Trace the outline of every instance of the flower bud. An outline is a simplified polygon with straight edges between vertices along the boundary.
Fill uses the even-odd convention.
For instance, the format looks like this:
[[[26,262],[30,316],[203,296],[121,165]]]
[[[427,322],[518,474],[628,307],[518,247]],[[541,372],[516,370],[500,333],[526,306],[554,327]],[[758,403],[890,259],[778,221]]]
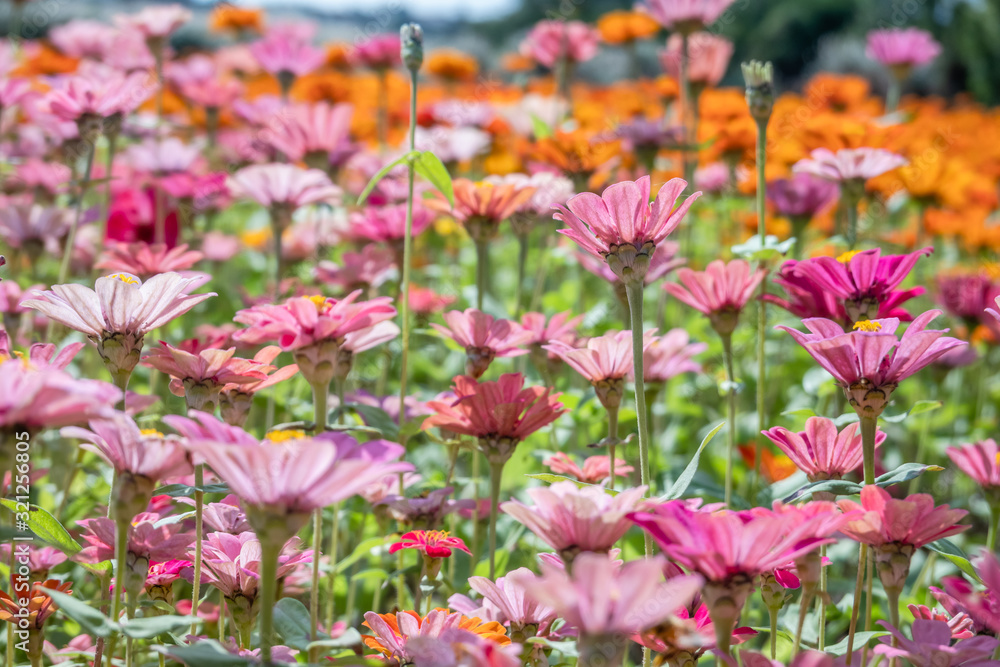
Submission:
[[[209,413],[214,413],[217,404],[219,400],[219,393],[222,386],[210,379],[202,381],[199,381],[193,378],[185,378],[183,382],[185,401],[189,410],[197,410]]]
[[[407,23],[400,26],[401,49],[401,58],[405,66],[412,72],[417,72],[422,65],[424,57],[423,50],[423,32],[421,26],[415,23]]]
[[[912,544],[900,543],[888,543],[875,548],[875,568],[886,592],[890,596],[890,600],[902,593],[909,572],[911,560],[915,549]]]
[[[781,609],[790,598],[791,596],[787,593],[787,589],[780,584],[772,573],[766,573],[761,576],[759,585],[761,597],[769,610],[777,611]]]
[[[643,285],[655,247],[652,242],[647,241],[640,249],[630,243],[619,245],[610,244],[608,253],[605,257],[608,267],[618,276],[625,285]]]
[[[746,99],[751,115],[755,121],[766,123],[771,115],[774,103],[773,72],[772,64],[768,62],[751,61],[742,65],[742,71],[746,86]]]

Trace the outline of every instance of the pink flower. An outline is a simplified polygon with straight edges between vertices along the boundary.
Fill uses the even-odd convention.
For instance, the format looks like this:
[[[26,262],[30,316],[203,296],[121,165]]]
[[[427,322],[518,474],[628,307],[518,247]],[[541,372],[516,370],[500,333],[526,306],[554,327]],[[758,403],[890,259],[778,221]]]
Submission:
[[[600,33],[581,21],[542,20],[535,25],[520,45],[520,53],[552,70],[563,57],[572,63],[586,62],[596,55],[600,40]]]
[[[551,608],[580,634],[581,652],[598,649],[589,642],[614,637],[626,637],[654,626],[667,619],[689,602],[703,582],[700,576],[682,576],[663,580],[663,558],[641,559],[628,562],[620,567],[605,554],[582,553],[574,562],[571,573],[543,562],[541,578],[524,571],[509,574],[506,578],[524,589],[528,598]],[[624,651],[627,644],[621,641],[617,650]],[[608,664],[616,664],[612,658]]]
[[[410,307],[412,311],[418,315],[426,317],[442,311],[456,301],[456,296],[438,294],[430,288],[426,288],[415,285],[410,285],[409,295]]]
[[[474,505],[474,501],[449,499],[448,496],[454,492],[454,488],[450,486],[420,494],[416,497],[409,498],[399,494],[387,495],[373,503],[380,507],[384,507],[395,520],[408,528],[426,530],[432,530],[438,527],[447,515]],[[404,487],[409,483],[415,483],[415,479],[403,477]],[[384,482],[384,478],[378,481],[380,487]],[[397,490],[399,479],[397,474]]]
[[[752,271],[748,261],[736,259],[727,263],[720,260],[711,261],[704,271],[700,272],[685,268],[679,269],[677,273],[680,284],[664,283],[663,289],[679,300],[709,317],[714,329],[722,335],[729,335],[735,329],[740,313],[749,301],[765,276],[767,271],[760,269]]]
[[[880,249],[876,248],[858,252],[849,252],[837,258],[821,256],[799,262],[794,265],[795,274],[803,280],[814,283],[821,290],[843,301],[847,313],[854,321],[875,318],[883,308],[891,308],[908,299],[923,293],[923,287],[907,292],[899,292],[895,289],[903,282],[916,263],[921,257],[930,255],[933,249],[929,247],[904,255],[893,255],[882,257]]]
[[[878,621],[893,636],[878,638],[882,643],[875,647],[874,654],[893,658],[904,658],[915,667],[961,666],[983,666],[994,663],[990,658],[1000,641],[993,637],[981,636],[960,640],[952,645],[952,630],[945,621],[916,619],[911,629],[913,639],[908,638],[903,632],[884,621]]]
[[[688,333],[683,329],[677,328],[669,331],[662,336],[655,336],[652,331],[646,334],[643,353],[644,357],[644,378],[647,383],[662,383],[684,373],[697,373],[701,371],[701,364],[693,360],[694,356],[705,351],[708,346],[704,343],[691,343]]]
[[[390,545],[389,552],[391,554],[403,549],[416,549],[429,558],[446,558],[451,556],[453,550],[460,550],[472,555],[469,549],[461,538],[450,536],[446,531],[430,530],[409,531],[402,535],[399,542]]]
[[[358,289],[374,289],[386,283],[396,271],[395,254],[389,249],[372,244],[362,247],[361,253],[346,252],[341,255],[341,267],[327,260],[321,261],[314,270],[318,281],[340,288],[348,292]]]
[[[658,252],[653,254],[643,281],[645,285],[650,285],[667,275],[672,271],[686,263],[686,259],[677,257],[680,248],[679,244],[669,241],[665,241],[657,246]],[[582,266],[589,272],[613,284],[618,298],[625,299],[626,295],[622,281],[608,265],[605,261],[587,252],[576,252],[575,256]]]
[[[251,199],[266,207],[282,206],[293,209],[316,203],[339,204],[342,190],[331,182],[324,172],[314,169],[305,169],[289,164],[266,164],[246,167],[237,172],[231,177],[229,186],[234,196]]]
[[[492,316],[471,308],[464,311],[450,311],[443,316],[447,327],[432,322],[432,327],[444,336],[449,338],[465,349],[467,357],[466,373],[477,379],[482,376],[496,357],[510,357],[523,355],[529,353],[524,347],[531,338],[532,334],[515,322],[503,319],[497,320]]]
[[[782,216],[811,218],[834,205],[838,197],[839,191],[836,184],[805,172],[799,172],[786,179],[776,179],[768,183],[766,193],[768,200],[774,208],[775,212]]]
[[[54,255],[61,253],[60,242],[68,232],[72,222],[66,209],[58,207],[47,208],[39,205],[8,205],[0,210],[0,233],[11,247],[23,249],[32,261],[36,261],[43,251]]]
[[[810,417],[806,422],[805,431],[796,433],[782,427],[777,427],[761,432],[767,437],[807,475],[810,481],[842,478],[862,465],[862,445],[861,436],[858,430],[859,423],[855,422],[847,425],[838,433],[834,420],[818,417]],[[881,445],[887,436],[884,432],[878,431],[876,437],[876,447]]]
[[[398,34],[383,34],[372,36],[355,44],[349,55],[350,62],[356,66],[379,70],[386,70],[400,65],[402,61],[400,53],[401,43]]]
[[[494,582],[485,577],[477,576],[469,577],[468,581],[470,588],[483,595],[483,606],[493,611],[490,619],[510,626],[513,631],[522,630],[525,626],[532,625],[539,627],[537,634],[542,635],[544,631],[557,617],[556,611],[546,605],[535,602],[529,595],[529,590],[523,586],[521,582],[533,580],[534,576],[528,568],[518,568],[507,573],[507,577],[500,577]]]
[[[705,86],[716,86],[724,76],[733,52],[733,43],[726,39],[707,32],[695,32],[689,36],[689,64],[688,75],[690,83]],[[667,39],[667,48],[659,53],[661,66],[666,73],[675,78],[680,78],[680,63],[682,55],[682,36],[675,32]]]
[[[583,347],[575,347],[564,342],[555,340],[541,347],[556,355],[577,372],[590,382],[603,406],[607,409],[614,409],[620,406],[625,389],[625,379],[632,376],[633,348],[631,331],[607,332],[604,336],[590,338]]]
[[[571,317],[570,310],[554,315],[548,320],[543,313],[533,312],[523,313],[521,321],[522,327],[532,333],[532,337],[527,344],[541,346],[553,341],[557,341],[569,344],[576,342],[577,336],[576,329],[583,320],[583,316]]]
[[[121,398],[122,392],[110,383],[94,380],[76,380],[56,366],[36,368],[16,358],[0,362],[0,432],[24,431],[37,432],[47,428],[54,428],[87,422],[92,419],[108,417],[113,413],[113,407]],[[0,463],[8,452],[13,456],[14,444],[13,439],[4,439],[4,447],[0,448]]]
[[[862,147],[840,149],[835,153],[825,148],[818,148],[812,151],[809,158],[800,160],[792,167],[795,173],[807,173],[833,182],[864,181],[876,177],[907,164],[908,159],[884,149],[876,148]]]
[[[314,159],[318,168],[328,168],[334,156],[340,164],[355,151],[350,146],[349,133],[353,109],[350,104],[329,105],[326,101],[313,104],[294,105],[284,110],[265,137],[272,146],[286,155],[289,160],[295,162],[305,159],[312,166]]]
[[[716,21],[728,7],[732,4],[733,0],[644,0],[643,4],[638,5],[639,9],[647,12],[663,26],[671,30],[690,33],[708,26]]]
[[[106,247],[95,268],[132,274],[146,280],[155,275],[172,272],[185,272],[203,258],[203,253],[189,249],[186,243],[169,249],[165,244],[150,244],[143,242],[129,243],[115,242]]]
[[[149,513],[140,513],[134,517],[129,527],[128,544],[128,552],[147,561],[165,561],[182,558],[187,554],[188,548],[195,539],[191,532],[183,532],[184,525],[179,522],[159,522],[160,516]],[[85,530],[81,537],[87,546],[76,556],[78,561],[94,564],[115,559],[115,521],[104,517],[77,521]]]
[[[267,379],[267,375],[263,370],[264,365],[250,360],[235,358],[235,347],[227,349],[206,349],[194,354],[174,347],[161,341],[160,346],[153,349],[143,360],[146,365],[155,368],[171,377],[170,390],[176,396],[185,396],[189,409],[213,411],[223,385],[257,384]]]
[[[988,439],[972,444],[968,444],[947,448],[947,454],[954,464],[987,492],[1000,489],[1000,461],[998,457],[1000,450],[995,440]]]
[[[226,383],[221,389],[219,400],[219,406],[222,417],[228,423],[235,426],[243,426],[251,409],[254,394],[292,377],[298,372],[298,365],[292,364],[279,368],[271,364],[282,351],[279,346],[266,346],[256,353],[248,370],[248,375],[255,376],[260,372],[266,377],[262,379],[242,378],[237,382]]]
[[[350,226],[349,233],[355,238],[378,242],[399,242],[405,237],[406,204],[395,204],[384,206],[368,206],[362,211],[358,211],[350,213]],[[429,227],[433,221],[432,214],[417,202],[413,209],[412,232],[414,238],[418,236]]]
[[[535,504],[528,507],[516,499],[499,504],[502,511],[530,529],[536,536],[555,550],[566,563],[573,563],[580,552],[608,552],[632,525],[625,515],[635,510],[647,487],[632,488],[613,496],[595,485],[580,488],[573,481],[563,481],[544,487],[528,488],[527,493]]]
[[[870,31],[867,36],[866,55],[888,67],[893,68],[903,67],[908,68],[922,66],[937,57],[941,51],[941,46],[927,31],[912,28],[895,28]]]
[[[476,437],[488,444],[487,458],[506,461],[520,441],[555,420],[565,411],[558,399],[559,394],[552,395],[547,387],[524,387],[525,377],[519,373],[503,374],[496,382],[477,382],[473,377],[459,376],[454,379],[454,401],[429,401],[427,407],[437,412],[424,420],[423,429],[437,427],[454,432]]]
[[[192,13],[178,4],[158,5],[146,7],[137,13],[129,15],[119,14],[114,17],[115,24],[122,28],[137,31],[146,39],[167,37],[191,19]]]
[[[10,179],[10,185],[17,185],[26,190],[42,190],[49,195],[55,195],[63,191],[65,187],[72,179],[71,169],[66,165],[56,162],[45,161],[37,158],[31,158],[16,166],[14,175]]]
[[[946,622],[951,631],[952,639],[966,639],[975,636],[973,620],[966,613],[960,613],[952,617],[945,613],[941,613],[936,610],[923,605],[910,604],[906,606],[915,620],[919,619]]]
[[[75,58],[91,58],[97,60],[103,60],[106,53],[111,50],[118,33],[115,28],[103,22],[83,19],[76,19],[59,26],[53,27],[48,34],[48,38],[57,49],[66,55]]]
[[[843,388],[851,404],[860,415],[879,416],[899,382],[920,370],[948,351],[967,343],[942,335],[948,331],[924,329],[941,311],[931,310],[917,317],[908,327],[901,338],[897,338],[898,319],[893,318],[860,322],[855,325],[856,330],[845,333],[837,322],[813,317],[802,321],[811,333],[805,334],[785,326],[776,327],[787,331],[826,370],[834,377]]]
[[[498,185],[491,182],[474,182],[464,178],[460,178],[453,181],[455,206],[451,205],[443,195],[436,193],[435,198],[427,200],[424,204],[431,210],[450,215],[463,225],[475,241],[484,242],[493,239],[498,232],[500,223],[509,218],[523,207],[531,199],[535,192],[534,188],[524,184],[506,183]]]
[[[67,560],[67,556],[57,548],[48,546],[37,546],[29,542],[20,546],[16,552],[18,558],[23,558],[26,552],[27,566],[33,578],[43,580],[48,578],[49,571]],[[9,563],[13,545],[9,543],[0,545],[0,558]]]
[[[402,446],[382,440],[360,444],[351,437],[336,433],[326,433],[309,439],[295,432],[277,433],[288,438],[278,441],[268,440],[256,445],[231,444],[209,440],[195,440],[189,443],[191,450],[204,458],[212,469],[241,500],[251,523],[259,535],[268,539],[287,540],[305,525],[312,511],[356,495],[370,483],[390,473],[412,471],[412,464],[394,461],[404,454]]]
[[[906,545],[914,550],[934,541],[954,535],[971,527],[955,523],[968,514],[966,510],[951,508],[947,505],[935,506],[933,497],[927,494],[914,494],[902,499],[893,499],[886,490],[874,485],[868,485],[861,490],[860,504],[848,499],[839,500],[838,504],[846,512],[860,510],[864,513],[841,528],[841,532],[856,541],[879,548]]]
[[[564,207],[560,205],[554,217],[570,227],[559,231],[576,241],[583,249],[607,261],[610,268],[624,281],[642,280],[645,276],[649,258],[657,246],[678,226],[692,204],[702,193],[696,193],[687,198],[681,206],[674,210],[677,200],[688,184],[683,179],[673,179],[661,187],[654,202],[650,204],[650,177],[646,176],[636,181],[621,182],[608,187],[601,196],[592,193],[581,193],[571,198]]]
[[[960,609],[950,610],[953,615],[965,611],[973,620],[978,634],[987,631],[994,633],[1000,632],[1000,563],[995,555],[985,550],[974,562],[978,574],[984,585],[984,590],[977,591],[961,576],[949,576],[942,580],[946,593],[936,592],[934,597],[947,606],[955,607],[961,605]]]
[[[974,273],[943,273],[936,276],[935,281],[937,285],[937,300],[949,315],[961,318],[969,322],[978,322],[991,301],[991,297],[1000,287],[992,277],[985,271],[979,271]]]
[[[146,83],[146,73],[138,73],[125,75],[114,69],[101,74],[100,78],[95,74],[91,76],[77,74],[70,76],[62,87],[54,89],[48,93],[46,99],[53,114],[62,120],[76,122],[84,117],[89,116],[99,119],[107,118],[117,113],[128,113],[143,103],[151,95],[152,90]]]
[[[543,462],[552,472],[558,474],[571,475],[579,481],[589,484],[600,484],[610,476],[610,456],[592,456],[585,458],[582,469],[565,452],[558,452]],[[627,477],[634,471],[633,467],[628,465],[624,459],[616,459],[615,472],[616,476]]]
[[[201,148],[196,145],[188,144],[175,137],[168,137],[160,140],[147,139],[141,143],[129,146],[125,152],[125,156],[131,165],[137,170],[149,172],[158,176],[192,170],[194,166],[201,156]]]

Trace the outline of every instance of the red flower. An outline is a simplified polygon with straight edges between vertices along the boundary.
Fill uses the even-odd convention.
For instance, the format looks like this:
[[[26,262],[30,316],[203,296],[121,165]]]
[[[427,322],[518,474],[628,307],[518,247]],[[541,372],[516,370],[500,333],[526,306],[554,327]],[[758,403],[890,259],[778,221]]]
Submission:
[[[433,558],[448,558],[455,549],[463,551],[471,555],[471,552],[462,539],[457,537],[452,537],[445,531],[434,530],[430,531],[421,530],[407,532],[402,536],[400,541],[391,545],[389,551],[391,555],[402,549],[417,549],[427,556]]]

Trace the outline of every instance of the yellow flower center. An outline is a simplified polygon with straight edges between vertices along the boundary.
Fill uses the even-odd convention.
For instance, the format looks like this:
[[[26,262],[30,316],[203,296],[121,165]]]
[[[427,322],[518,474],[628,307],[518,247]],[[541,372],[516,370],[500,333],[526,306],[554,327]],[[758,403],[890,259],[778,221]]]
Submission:
[[[309,300],[313,302],[317,309],[317,313],[322,313],[330,307],[329,299],[327,297],[320,295],[315,295],[307,297]]]
[[[164,434],[156,429],[141,429],[140,432],[142,436],[146,437],[165,438]]]
[[[853,328],[855,330],[866,332],[878,332],[882,330],[882,326],[878,321],[865,320],[854,323]]]
[[[126,284],[133,285],[139,285],[140,281],[135,277],[123,272],[115,273],[107,277],[118,280]]]
[[[278,443],[306,438],[306,434],[304,430],[292,429],[270,431],[265,437],[266,440],[273,443]]]
[[[847,263],[862,251],[858,250],[851,250],[841,254],[836,258],[838,262],[843,263]]]

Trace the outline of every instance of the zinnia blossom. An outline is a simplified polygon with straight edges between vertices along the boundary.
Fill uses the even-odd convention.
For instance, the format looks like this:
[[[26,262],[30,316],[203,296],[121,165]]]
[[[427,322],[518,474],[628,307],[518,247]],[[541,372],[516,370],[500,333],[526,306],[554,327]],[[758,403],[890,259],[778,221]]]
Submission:
[[[532,337],[532,333],[515,322],[503,319],[495,319],[493,316],[471,308],[464,311],[450,311],[443,316],[447,327],[432,322],[431,327],[464,348],[467,356],[466,373],[475,378],[481,377],[496,357],[510,357],[528,354],[528,350],[524,347]]]
[[[161,341],[160,347],[155,348],[144,359],[143,363],[171,376],[170,391],[175,395],[185,397],[189,409],[214,412],[222,387],[228,384],[249,384],[263,381],[268,377],[263,369],[264,365],[251,360],[235,358],[236,348],[222,349],[204,349],[195,354],[174,347]]]
[[[690,34],[714,23],[733,2],[733,0],[644,0],[642,4],[637,5],[639,9],[648,13],[663,26],[674,31]]]
[[[881,643],[873,649],[876,655],[886,656],[892,659],[903,658],[915,667],[936,667],[940,665],[956,666],[965,665],[970,667],[978,665],[983,666],[996,663],[991,658],[1000,641],[994,637],[979,636],[952,642],[952,630],[946,622],[938,620],[915,619],[911,629],[912,639],[908,638],[903,632],[884,621],[878,621],[890,633],[891,637],[879,637]]]
[[[677,273],[679,283],[664,283],[663,288],[667,293],[709,317],[712,326],[722,336],[730,335],[734,331],[741,313],[766,275],[764,268],[752,271],[748,261],[738,259],[727,262],[717,260],[711,261],[703,272],[685,268],[679,269]]]
[[[906,70],[926,64],[938,56],[941,51],[941,45],[926,31],[911,27],[909,28],[894,28],[872,31],[867,34],[866,55],[888,67],[897,70],[901,69]]]
[[[994,439],[987,439],[976,443],[950,447],[946,451],[952,462],[975,482],[982,487],[985,492],[991,496],[1000,491],[1000,449]]]
[[[408,532],[402,535],[399,541],[390,545],[389,552],[391,554],[403,549],[415,549],[430,558],[449,558],[454,550],[463,551],[471,555],[472,553],[461,538],[450,536],[447,531],[432,530],[428,531],[421,530]]]
[[[795,173],[804,172],[831,181],[845,183],[861,183],[908,164],[907,159],[895,153],[879,148],[861,147],[863,148],[842,148],[835,153],[826,148],[818,148],[812,151],[809,158],[801,160],[792,167]]]
[[[412,662],[413,657],[410,652],[411,643],[418,644],[420,639],[439,637],[450,630],[464,630],[501,646],[510,644],[510,640],[506,635],[506,630],[500,623],[493,621],[484,623],[478,618],[469,618],[459,613],[453,613],[443,609],[435,609],[423,617],[413,611],[400,611],[394,614],[365,613],[364,626],[372,630],[373,635],[362,635],[365,646],[376,651],[386,658],[402,665]]]
[[[806,422],[804,432],[793,432],[783,427],[776,427],[761,432],[767,437],[813,482],[828,479],[840,479],[862,465],[863,459],[861,435],[858,431],[859,424],[855,422],[847,425],[839,433],[833,420],[819,417],[810,417]],[[876,437],[876,447],[881,445],[887,436],[884,432],[878,431]]]
[[[625,391],[625,379],[631,375],[633,362],[632,355],[633,351],[631,331],[610,332],[600,337],[590,338],[583,347],[576,347],[555,339],[542,348],[556,355],[583,377],[590,382],[603,406],[607,409],[619,408]]]
[[[542,20],[536,24],[521,43],[519,52],[540,64],[552,70],[563,57],[573,64],[589,60],[595,56],[598,50],[600,37],[597,31],[581,21]]]
[[[455,203],[454,207],[439,193],[432,199],[426,201],[425,205],[432,210],[451,215],[466,228],[473,240],[479,243],[490,241],[498,235],[500,223],[507,219],[530,201],[535,193],[535,188],[524,184],[505,183],[500,185],[489,182],[474,182],[464,178],[454,180],[453,186]]]
[[[599,484],[610,477],[610,457],[602,455],[586,457],[581,467],[564,452],[557,452],[552,456],[542,462],[554,473],[566,475],[570,475],[579,481],[589,484]],[[635,470],[623,459],[616,459],[615,476],[627,477]]]

